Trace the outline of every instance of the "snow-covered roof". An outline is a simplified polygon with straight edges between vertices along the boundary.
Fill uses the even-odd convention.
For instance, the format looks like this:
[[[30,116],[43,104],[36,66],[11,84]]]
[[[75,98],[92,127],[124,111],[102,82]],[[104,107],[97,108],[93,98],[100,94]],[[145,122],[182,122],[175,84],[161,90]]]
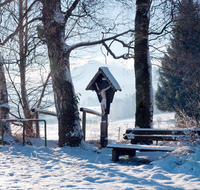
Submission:
[[[100,67],[98,71],[90,82],[86,88],[86,90],[93,90],[92,86],[95,82],[99,75],[102,74],[105,79],[106,79],[109,84],[113,89],[114,91],[118,91],[117,90],[121,91],[121,87],[120,86],[114,77],[109,70],[108,67]]]

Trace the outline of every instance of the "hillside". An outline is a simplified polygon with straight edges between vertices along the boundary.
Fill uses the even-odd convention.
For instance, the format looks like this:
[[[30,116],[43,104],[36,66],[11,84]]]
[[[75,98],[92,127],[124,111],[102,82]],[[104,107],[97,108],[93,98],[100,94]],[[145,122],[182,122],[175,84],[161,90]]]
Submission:
[[[110,71],[118,82],[121,88],[122,88],[122,92],[118,92],[116,93],[116,97],[122,98],[127,94],[133,94],[135,90],[134,73],[132,69],[128,69],[126,68],[121,64],[117,64],[117,62],[111,62],[108,64],[104,64],[98,61],[94,60],[91,60],[82,66],[76,67],[72,70],[72,75],[75,88],[76,92],[81,94],[81,98],[84,99],[88,97],[96,97],[95,93],[91,91],[86,91],[85,89],[91,80],[98,70],[99,67],[108,67]]]

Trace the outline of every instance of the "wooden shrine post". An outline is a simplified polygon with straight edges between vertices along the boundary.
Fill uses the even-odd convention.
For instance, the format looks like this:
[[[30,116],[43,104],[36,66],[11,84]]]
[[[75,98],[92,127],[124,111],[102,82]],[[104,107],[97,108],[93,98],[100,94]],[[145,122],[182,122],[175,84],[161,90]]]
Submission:
[[[114,95],[117,90],[121,91],[121,89],[118,83],[110,72],[108,68],[106,67],[100,67],[98,71],[95,75],[91,81],[88,85],[86,89],[87,90],[92,90],[96,92],[97,94],[98,99],[102,107],[102,104],[105,105],[105,114],[102,114],[100,129],[100,135],[101,147],[103,148],[107,146],[108,142],[108,115],[110,112],[110,104],[112,103],[114,96]],[[100,92],[104,90],[107,89],[104,95],[103,96]]]
[[[103,115],[101,121],[100,131],[101,143],[101,147],[103,148],[107,146],[108,142],[108,115],[107,113]]]

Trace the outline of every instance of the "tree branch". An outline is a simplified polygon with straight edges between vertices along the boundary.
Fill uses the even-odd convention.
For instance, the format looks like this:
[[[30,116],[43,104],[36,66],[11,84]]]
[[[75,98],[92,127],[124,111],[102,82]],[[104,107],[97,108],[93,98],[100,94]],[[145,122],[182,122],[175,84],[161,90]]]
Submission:
[[[42,90],[42,92],[40,96],[40,98],[37,104],[37,108],[39,108],[42,101],[42,99],[44,95],[45,90],[47,86],[47,85],[52,73],[50,72],[47,77],[45,81],[44,86]]]
[[[73,50],[80,47],[86,46],[90,46],[94,45],[101,44],[104,42],[109,41],[115,39],[116,41],[116,38],[124,35],[131,32],[135,32],[135,30],[130,30],[126,31],[122,33],[115,35],[111,37],[105,38],[97,41],[89,42],[83,42],[75,44],[69,47],[68,52],[69,53]]]
[[[149,35],[159,35],[163,33],[167,27],[173,20],[172,18],[163,28],[160,32],[150,32]]]
[[[111,54],[114,59],[117,59],[124,58],[124,55],[118,56],[115,55],[107,45],[105,42],[102,42],[102,43],[108,52],[109,53]]]
[[[14,89],[19,100],[21,100],[21,97],[19,92],[18,91],[12,78],[8,68],[6,66],[7,73],[11,83]],[[20,102],[20,103],[23,108],[23,105],[21,101]]]
[[[123,46],[124,47],[132,49],[134,49],[134,47],[132,47],[129,45],[125,43],[124,42],[124,41],[117,39],[114,40],[122,44]],[[133,41],[129,43],[129,44],[133,43]]]
[[[68,19],[71,15],[72,12],[76,7],[80,1],[81,0],[75,0],[71,7],[68,9],[65,15],[65,20],[64,18],[65,22],[66,23]]]
[[[2,43],[1,40],[0,38],[0,45],[2,45],[6,44],[9,40],[10,39],[14,37],[21,29],[33,22],[37,20],[41,20],[41,17],[37,17],[28,22],[24,25],[21,27],[18,26],[14,32],[8,36],[7,37]]]
[[[35,3],[40,2],[40,0],[35,0],[29,7],[23,15],[23,18],[25,18],[25,17],[32,8],[33,7]]]
[[[22,118],[18,116],[9,111],[9,114],[13,116],[13,117],[18,119]]]
[[[1,7],[7,4],[12,2],[13,1],[15,0],[6,0],[2,3],[0,3],[0,7]]]

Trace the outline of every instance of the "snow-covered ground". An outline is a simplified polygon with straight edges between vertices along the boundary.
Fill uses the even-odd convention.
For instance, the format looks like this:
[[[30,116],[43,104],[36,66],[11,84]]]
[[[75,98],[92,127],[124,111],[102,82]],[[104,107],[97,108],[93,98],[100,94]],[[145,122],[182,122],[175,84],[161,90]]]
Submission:
[[[20,143],[7,146],[0,146],[0,189],[77,189],[127,189],[140,189],[145,190],[152,189],[161,190],[186,189],[191,190],[193,189],[200,190],[200,148],[193,148],[197,152],[188,154],[187,147],[180,147],[174,154],[170,154],[158,152],[137,152],[135,157],[131,159],[127,159],[127,157],[121,157],[119,162],[113,163],[111,159],[111,149],[97,149],[95,144],[91,144],[92,141],[98,141],[99,137],[99,123],[92,122],[87,125],[86,139],[86,143],[77,148],[66,147],[60,148],[57,146],[58,132],[57,125],[48,123],[47,119],[47,148],[44,147],[44,138],[32,140],[33,146],[28,145],[24,146]],[[127,128],[133,128],[134,124],[134,119],[119,121],[109,123],[109,141],[113,143],[117,143],[122,141],[122,135]],[[154,117],[155,124],[154,128],[164,128],[173,127],[173,114],[162,114]],[[43,138],[43,130],[41,126],[41,135]]]

